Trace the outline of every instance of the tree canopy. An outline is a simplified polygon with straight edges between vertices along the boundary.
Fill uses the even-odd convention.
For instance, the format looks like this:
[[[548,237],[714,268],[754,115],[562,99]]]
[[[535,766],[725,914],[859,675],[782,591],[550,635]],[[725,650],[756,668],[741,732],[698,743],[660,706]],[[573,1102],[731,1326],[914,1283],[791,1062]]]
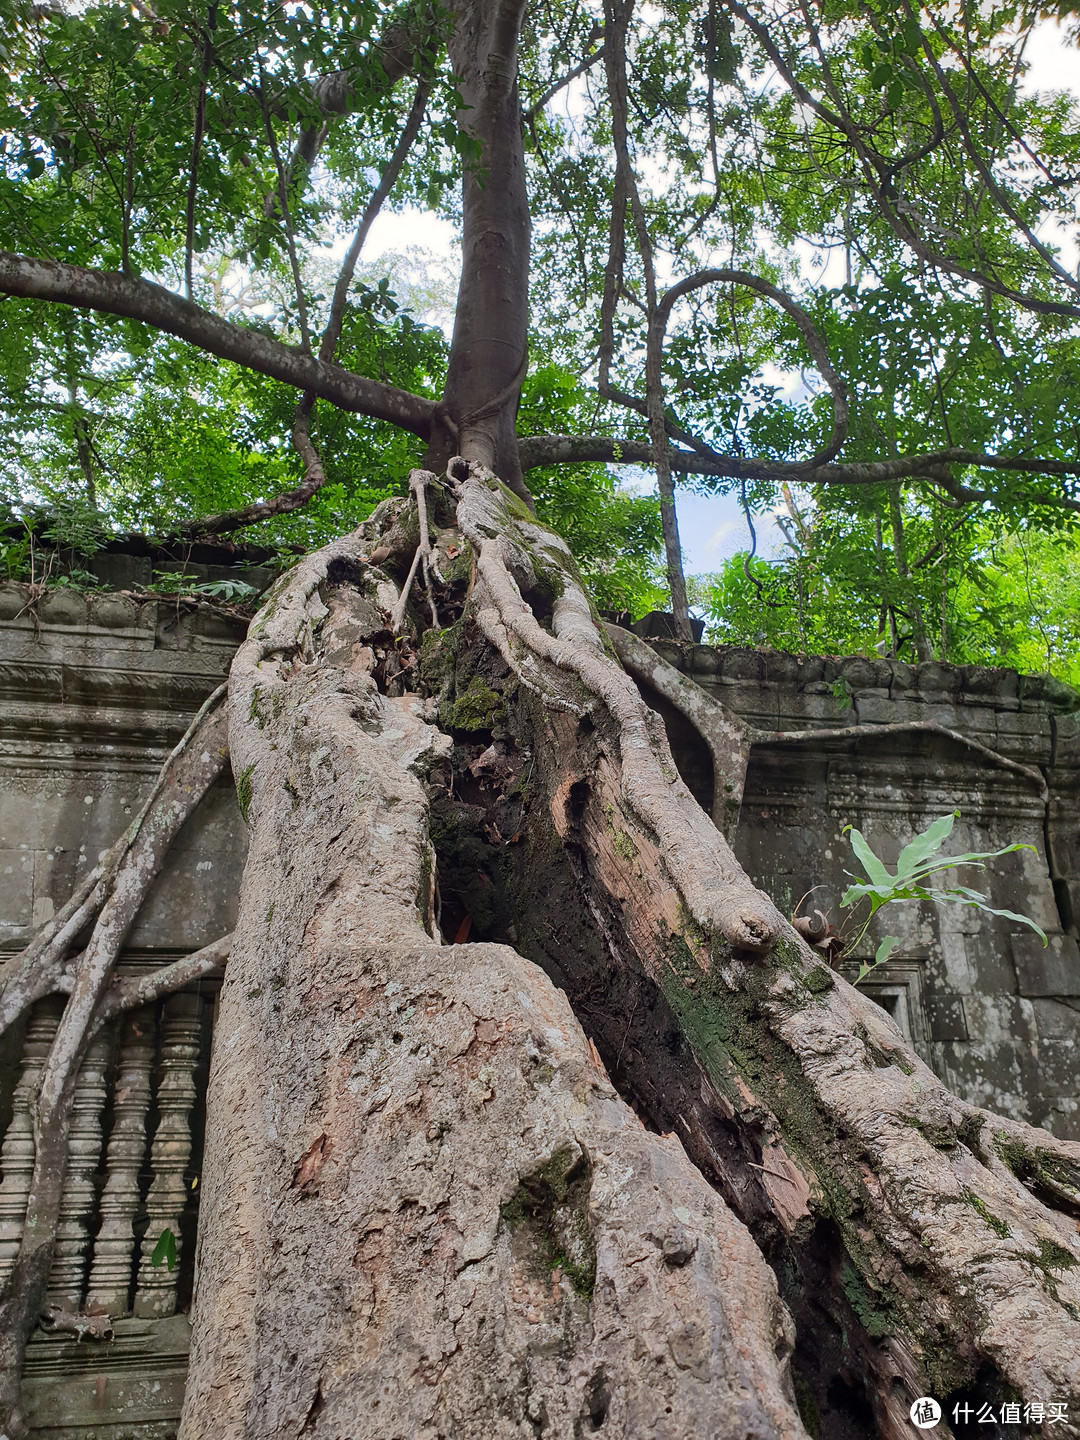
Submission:
[[[1080,129],[1075,98],[1025,86],[1025,47],[1038,7],[838,5],[549,3],[530,8],[516,55],[530,282],[525,353],[510,356],[495,405],[516,407],[517,459],[541,515],[567,536],[602,606],[638,614],[659,603],[683,611],[673,484],[734,495],[749,516],[775,510],[789,544],[777,565],[744,555],[692,587],[717,637],[801,649],[859,649],[1075,671],[1078,368],[1076,218]],[[451,18],[437,5],[99,4],[4,3],[6,70],[2,129],[0,395],[9,512],[65,514],[80,543],[126,530],[190,535],[256,523],[259,543],[312,545],[361,518],[420,462],[445,416],[455,430],[452,343],[415,314],[415,297],[364,259],[363,244],[381,205],[462,221],[462,179],[495,197],[510,183],[483,155],[481,116],[462,96],[461,61],[448,52]],[[661,504],[614,481],[618,463],[657,468]],[[13,531],[8,573],[26,563]],[[476,352],[459,310],[457,345]],[[659,566],[662,511],[668,564]]]

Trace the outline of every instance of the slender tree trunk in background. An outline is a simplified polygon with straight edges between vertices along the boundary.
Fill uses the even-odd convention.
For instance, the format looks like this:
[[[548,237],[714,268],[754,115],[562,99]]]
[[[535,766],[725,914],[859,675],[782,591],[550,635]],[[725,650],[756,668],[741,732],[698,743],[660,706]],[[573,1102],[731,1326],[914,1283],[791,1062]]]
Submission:
[[[919,662],[933,660],[933,650],[926,633],[921,606],[915,594],[907,558],[899,491],[899,487],[892,485],[888,487],[890,515],[893,541],[894,561],[898,576],[906,592],[906,600],[910,613],[916,657]]]
[[[515,428],[517,404],[527,366],[530,224],[517,79],[517,46],[525,0],[457,0],[450,54],[462,101],[460,124],[478,148],[464,166],[462,269],[442,412],[452,424],[436,426],[425,463],[430,470],[441,471],[452,453],[496,469],[505,483],[526,500],[531,498],[522,478]]]

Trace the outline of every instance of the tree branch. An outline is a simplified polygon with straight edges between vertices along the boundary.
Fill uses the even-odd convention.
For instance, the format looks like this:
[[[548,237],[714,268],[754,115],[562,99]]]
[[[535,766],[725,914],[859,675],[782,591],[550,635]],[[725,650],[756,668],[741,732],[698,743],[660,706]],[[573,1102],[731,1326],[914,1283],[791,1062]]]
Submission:
[[[603,58],[604,51],[602,42],[600,47],[550,86],[539,98],[524,111],[523,117],[526,123],[532,122],[559,92],[590,69]],[[598,27],[589,38],[590,41],[603,40],[603,30]]]
[[[423,0],[418,4],[408,4],[358,65],[332,72],[314,79],[309,88],[308,103],[318,114],[318,122],[303,126],[290,161],[288,177],[290,188],[304,178],[317,157],[333,120],[351,114],[358,108],[357,100],[368,104],[375,90],[389,91],[431,53],[433,44],[441,44],[446,38],[445,13]]]
[[[0,294],[63,303],[135,320],[173,335],[220,358],[230,360],[302,390],[309,390],[344,410],[386,421],[427,440],[436,403],[323,361],[250,328],[240,327],[152,282],[135,277],[0,251]]]
[[[848,400],[846,388],[833,367],[826,346],[806,311],[783,290],[760,277],[744,271],[723,268],[703,270],[682,280],[666,291],[659,301],[659,310],[662,324],[665,328],[672,309],[679,299],[699,288],[714,283],[736,284],[752,289],[772,300],[790,316],[801,333],[817,369],[828,386],[832,396],[833,416],[832,434],[826,446],[804,464],[815,466],[826,463],[837,455],[846,437],[848,425]]]
[[[1080,314],[1080,304],[1045,300],[1018,291],[994,276],[972,269],[926,243],[911,224],[895,208],[896,193],[887,175],[889,164],[867,145],[857,126],[850,117],[831,109],[816,98],[798,79],[766,26],[756,19],[740,0],[729,0],[729,8],[751,31],[794,95],[826,124],[840,132],[848,140],[858,157],[868,188],[891,231],[928,266],[939,269],[959,279],[970,281],[1035,313],[1075,317]]]
[[[873,485],[917,477],[941,487],[954,498],[966,502],[998,503],[1007,496],[992,490],[977,491],[967,488],[947,472],[946,466],[965,466],[1023,474],[1069,477],[1080,476],[1080,463],[991,455],[954,446],[939,451],[878,461],[815,465],[754,457],[741,457],[715,452],[706,454],[670,448],[667,455],[673,472],[736,479],[760,479],[802,484]],[[652,464],[653,448],[644,442],[613,437],[549,435],[520,438],[519,445],[523,469],[566,463]],[[1027,502],[1080,511],[1080,501],[1067,494],[1043,493],[1024,496]]]
[[[123,979],[115,978],[99,1004],[94,1026],[95,1031],[121,1012],[150,1003],[192,982],[205,977],[225,964],[231,951],[233,936],[231,932],[203,948],[147,974]]]
[[[310,419],[316,397],[309,389],[297,403],[291,439],[304,465],[304,474],[300,485],[269,500],[194,520],[174,531],[175,535],[218,534],[233,530],[302,508],[326,483],[325,470],[310,435]],[[421,81],[399,140],[367,205],[356,232],[343,260],[333,295],[329,317],[319,347],[319,363],[332,364],[340,336],[349,291],[362,247],[374,221],[393,188],[422,123],[430,88],[426,81]]]

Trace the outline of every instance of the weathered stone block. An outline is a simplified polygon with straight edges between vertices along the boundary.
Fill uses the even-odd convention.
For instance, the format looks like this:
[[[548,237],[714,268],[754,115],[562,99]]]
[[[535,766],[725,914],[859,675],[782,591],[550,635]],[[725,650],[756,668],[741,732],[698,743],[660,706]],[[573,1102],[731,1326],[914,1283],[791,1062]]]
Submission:
[[[138,628],[141,617],[141,607],[131,598],[114,594],[94,598],[91,603],[91,623],[112,630],[124,630]]]
[[[798,683],[803,686],[822,680],[824,675],[824,661],[822,657],[808,656],[799,656]]]
[[[214,605],[202,604],[198,609],[196,625],[196,634],[217,640],[223,640],[235,647],[241,643],[247,632],[248,622],[245,618],[224,612]]]
[[[961,688],[965,696],[990,697],[994,699],[1016,698],[1018,694],[1018,677],[1015,671],[1008,669],[983,666],[960,666]]]
[[[0,851],[0,938],[11,939],[21,934],[32,923],[34,883],[34,851],[22,848],[5,848]]]
[[[782,652],[767,651],[762,654],[764,679],[784,685],[790,685],[798,682],[801,672],[801,662],[798,656]]]
[[[1045,1040],[1069,1040],[1080,1045],[1080,1006],[1061,999],[1039,997],[1031,1000],[1040,1043]]]
[[[961,672],[958,667],[932,661],[919,664],[916,669],[916,683],[919,690],[923,695],[938,697],[945,695],[950,697],[958,695],[961,689]]]
[[[102,551],[92,556],[87,568],[104,584],[115,590],[146,589],[151,583],[153,566],[149,556]]]
[[[70,627],[85,626],[88,622],[88,601],[86,596],[79,592],[67,588],[48,590],[38,602],[37,611],[39,618],[43,624]]]
[[[970,1038],[962,996],[936,996],[926,999],[925,1005],[930,1036],[933,1041],[965,1041]]]
[[[765,667],[764,655],[761,651],[740,647],[731,647],[720,650],[720,665],[717,672],[730,679],[760,681],[764,679]]]
[[[888,676],[872,661],[862,657],[851,657],[838,662],[839,675],[853,691],[864,689],[887,688]]]
[[[1051,935],[1046,949],[1033,931],[1013,935],[1010,941],[1020,994],[1026,996],[1049,996],[1080,997],[1080,951],[1074,938],[1062,935]]]
[[[698,645],[691,648],[689,652],[689,673],[696,679],[700,677],[711,677],[717,673],[719,658],[717,650],[711,646]]]
[[[903,695],[915,689],[916,679],[913,667],[905,662],[895,660],[888,661],[890,677],[889,684],[890,692],[894,695]]]
[[[11,582],[4,582],[0,587],[0,620],[11,620],[26,612],[31,600],[31,592],[27,586]]]

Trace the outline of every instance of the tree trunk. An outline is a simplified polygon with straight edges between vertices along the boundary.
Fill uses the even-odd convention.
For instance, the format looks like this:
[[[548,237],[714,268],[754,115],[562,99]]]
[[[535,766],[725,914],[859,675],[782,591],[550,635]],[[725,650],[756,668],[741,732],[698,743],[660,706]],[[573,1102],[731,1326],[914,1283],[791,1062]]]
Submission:
[[[456,462],[456,495],[434,494],[439,521],[430,574],[445,628],[415,639],[389,629],[418,538],[410,504],[390,501],[361,531],[312,557],[279,584],[233,664],[230,745],[253,833],[236,940],[222,995],[211,1082],[193,1350],[182,1437],[373,1436],[663,1436],[910,1435],[908,1408],[919,1395],[1073,1401],[1074,1416],[1051,1433],[1078,1434],[1080,1148],[973,1108],[945,1092],[884,1013],[825,967],[754,887],[678,777],[659,722],[604,644],[565,548],[480,467]],[[364,556],[385,545],[390,557],[373,570]]]
[[[385,627],[397,597],[387,577],[356,589],[364,547],[358,534],[311,559],[236,657],[231,687],[233,765],[250,787],[251,844],[237,934],[220,1008],[210,1096],[193,1357],[182,1435],[379,1437],[575,1435],[604,1426],[623,1436],[803,1436],[788,1370],[791,1331],[770,1272],[747,1232],[689,1161],[677,1137],[651,1134],[616,1093],[566,1002],[538,968],[504,945],[441,943],[427,776],[448,766],[452,744],[419,694],[383,694],[393,642]]]
[[[517,47],[525,0],[457,0],[450,54],[462,102],[458,123],[475,148],[463,165],[462,269],[444,400],[424,464],[442,472],[451,453],[496,469],[505,483],[531,505],[522,476],[515,426],[518,397],[527,366],[530,224],[517,79]]]

